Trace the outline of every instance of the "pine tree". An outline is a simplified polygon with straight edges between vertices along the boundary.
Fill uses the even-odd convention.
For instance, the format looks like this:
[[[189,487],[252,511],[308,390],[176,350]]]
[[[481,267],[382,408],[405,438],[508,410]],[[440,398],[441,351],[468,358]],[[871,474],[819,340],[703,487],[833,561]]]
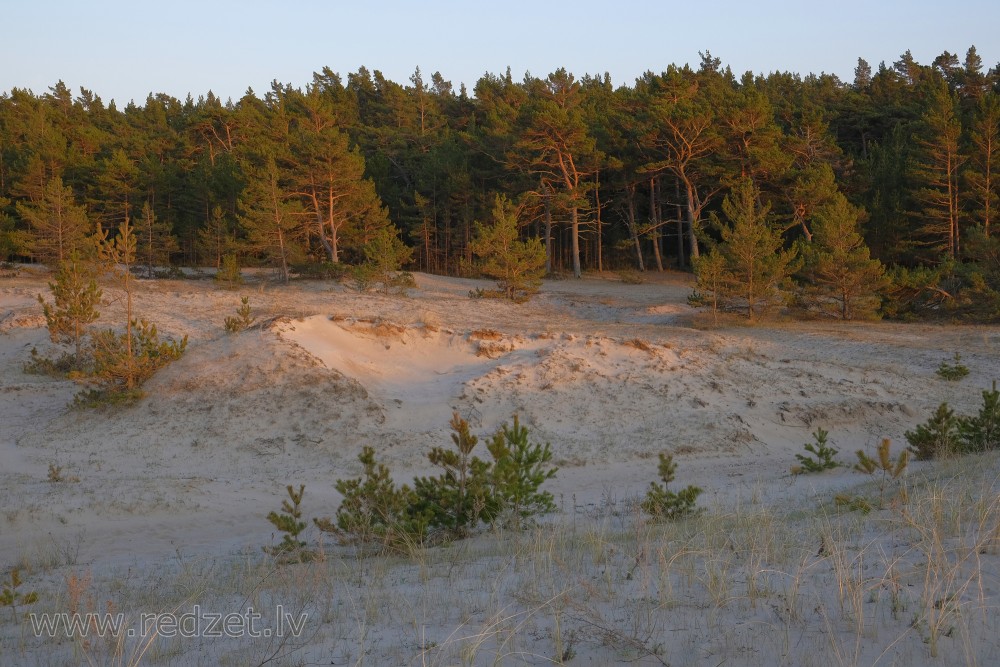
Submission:
[[[557,469],[548,465],[553,457],[549,443],[542,445],[529,443],[528,429],[520,425],[519,418],[515,413],[512,427],[504,423],[486,447],[494,460],[489,475],[491,491],[483,519],[494,520],[500,517],[506,517],[517,527],[535,515],[552,511],[555,507],[552,494],[546,491],[539,491],[541,484],[555,476]]]
[[[428,520],[414,509],[417,499],[413,490],[406,485],[399,486],[395,484],[387,467],[376,461],[374,448],[365,446],[358,458],[364,469],[362,477],[348,480],[337,480],[334,487],[343,497],[334,521],[328,518],[315,519],[314,523],[323,532],[335,534],[348,541],[374,542],[389,549],[405,551],[425,538]]]
[[[879,294],[888,284],[884,268],[879,260],[872,259],[860,231],[860,223],[865,213],[848,202],[844,196],[838,193],[832,202],[817,209],[814,217],[812,242],[801,245],[804,262],[803,274],[811,284],[807,289],[809,303],[823,312],[828,312],[844,320],[872,318],[880,306]]]
[[[994,381],[991,390],[983,390],[982,395],[983,403],[978,414],[970,417],[963,417],[958,420],[959,441],[964,452],[982,452],[1000,448],[1000,394]]]
[[[917,460],[928,460],[952,454],[958,449],[959,439],[958,427],[960,422],[946,403],[942,403],[926,423],[918,425],[914,431],[906,431],[905,437],[909,445],[909,450],[913,452]]]
[[[247,161],[245,169],[248,177],[248,183],[239,202],[240,211],[239,222],[248,233],[248,245],[279,266],[281,281],[288,282],[290,275],[289,266],[303,256],[304,231],[302,223],[304,213],[300,202],[290,194],[282,180],[282,175],[274,155],[266,154]]]
[[[523,128],[517,147],[530,173],[537,175],[545,185],[543,189],[558,194],[556,202],[569,215],[570,251],[573,275],[578,278],[582,275],[580,244],[581,217],[580,212],[587,202],[586,196],[593,184],[588,179],[594,172],[598,163],[594,138],[589,135],[582,115],[580,85],[566,69],[559,69],[543,80],[533,79],[529,86],[529,103],[523,107]],[[549,239],[546,235],[547,255],[552,256]]]
[[[130,220],[126,217],[114,238],[109,238],[107,232],[98,226],[97,237],[98,255],[104,272],[111,276],[112,284],[121,292],[120,299],[124,302],[125,314],[124,331],[120,333],[110,329],[96,333],[93,338],[94,372],[86,381],[97,385],[97,389],[78,397],[78,402],[86,406],[118,401],[129,402],[141,397],[139,387],[160,368],[177,359],[183,354],[187,344],[186,335],[180,341],[161,341],[155,325],[134,316],[135,279],[133,272],[137,257],[137,241]]]
[[[90,227],[84,207],[77,205],[71,187],[63,185],[62,177],[55,176],[45,186],[42,199],[34,204],[18,202],[16,207],[18,214],[28,223],[30,230],[29,247],[33,255],[43,262],[55,265],[67,261],[74,251],[80,252],[84,250]]]
[[[483,511],[487,508],[489,463],[473,455],[473,451],[478,443],[478,437],[471,434],[467,421],[454,412],[451,421],[453,449],[434,447],[428,454],[428,461],[443,470],[437,477],[419,477],[414,480],[414,490],[417,500],[413,507],[416,514],[427,516],[431,526],[442,528],[452,535],[465,536],[483,517]]]
[[[140,222],[140,230],[142,253],[142,257],[145,261],[147,278],[153,278],[155,267],[169,265],[171,254],[179,249],[176,237],[172,233],[169,223],[158,221],[154,212],[148,201],[143,206]]]
[[[264,547],[265,552],[285,560],[305,560],[308,554],[302,551],[308,544],[298,537],[308,525],[302,519],[301,503],[304,495],[304,485],[300,485],[297,492],[292,485],[287,485],[286,490],[289,498],[282,501],[282,513],[272,511],[267,516],[267,520],[278,530],[283,533],[282,540],[276,547]]]
[[[54,299],[52,304],[46,303],[42,296],[38,294],[38,300],[42,305],[50,336],[53,342],[73,344],[74,348],[74,361],[77,369],[82,364],[82,348],[86,327],[100,317],[96,308],[100,303],[102,292],[96,283],[96,272],[91,264],[82,261],[77,252],[72,252],[66,262],[61,263],[59,269],[49,287]]]
[[[970,144],[970,161],[965,173],[970,199],[973,205],[972,220],[981,227],[986,238],[991,235],[991,227],[995,223],[1000,203],[1000,95],[991,92],[981,97],[973,114],[972,126],[969,134]]]
[[[496,280],[501,296],[517,302],[525,301],[538,291],[545,268],[545,250],[538,238],[533,238],[523,241],[519,239],[518,215],[513,204],[501,195],[497,195],[493,212],[493,224],[487,227],[477,222],[475,226],[475,238],[471,245],[472,253],[480,260],[479,269],[481,273]]]
[[[962,216],[959,195],[959,170],[965,159],[960,150],[961,125],[955,112],[957,101],[944,81],[929,84],[928,106],[921,120],[916,138],[917,157],[910,176],[916,188],[913,195],[919,208],[912,213],[919,221],[917,225],[918,242],[932,252],[926,257],[938,263],[957,260],[960,249],[960,223]]]
[[[397,287],[406,287],[398,279],[397,273],[410,258],[413,250],[403,244],[395,227],[388,225],[376,230],[363,247],[365,262],[359,269],[359,275],[364,275],[365,279],[380,284],[382,293],[388,293]]]
[[[713,221],[722,237],[717,249],[724,261],[723,277],[721,281],[722,295],[729,301],[738,300],[745,305],[748,318],[752,320],[759,312],[763,312],[779,300],[779,287],[798,267],[798,260],[793,250],[782,250],[783,243],[780,229],[773,223],[769,214],[770,206],[760,204],[759,191],[750,179],[742,179],[724,199],[722,209],[726,224],[713,215]]]
[[[673,456],[661,451],[659,455],[658,473],[662,483],[652,482],[645,498],[642,502],[642,509],[655,519],[664,520],[673,520],[678,519],[692,512],[698,496],[702,493],[702,489],[691,484],[678,492],[670,491],[668,487],[675,479],[677,465],[673,461]]]

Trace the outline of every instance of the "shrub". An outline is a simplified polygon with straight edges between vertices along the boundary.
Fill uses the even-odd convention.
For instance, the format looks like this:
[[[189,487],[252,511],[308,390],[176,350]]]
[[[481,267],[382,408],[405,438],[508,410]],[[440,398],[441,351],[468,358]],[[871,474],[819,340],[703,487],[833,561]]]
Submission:
[[[54,299],[52,304],[47,303],[40,294],[37,298],[42,307],[51,339],[54,343],[72,344],[74,348],[73,367],[79,367],[83,361],[82,355],[86,327],[98,319],[99,313],[96,309],[103,294],[96,281],[96,272],[93,267],[83,262],[75,251],[66,262],[61,263],[59,269],[49,287]]]
[[[215,280],[228,288],[232,289],[244,282],[238,260],[235,254],[227,254],[222,257],[222,263],[215,275]]]
[[[552,460],[550,445],[529,444],[528,428],[520,426],[518,415],[514,415],[512,426],[503,425],[494,435],[487,447],[493,459],[490,481],[491,492],[485,518],[492,521],[505,516],[504,523],[508,525],[522,526],[533,516],[553,511],[555,507],[552,494],[538,489],[545,481],[555,476],[557,469],[546,465]]]
[[[862,450],[857,450],[856,455],[859,461],[855,466],[855,470],[873,476],[879,475],[880,505],[883,505],[885,488],[890,481],[899,479],[907,467],[910,452],[904,449],[893,462],[890,451],[891,443],[889,438],[884,438],[877,449],[877,458],[870,457]]]
[[[927,422],[917,426],[915,430],[906,432],[905,437],[909,445],[909,449],[914,453],[917,460],[928,460],[941,457],[957,451],[959,446],[959,421],[946,403],[942,403]]]
[[[263,548],[265,552],[284,560],[296,560],[301,561],[307,559],[309,555],[305,550],[306,542],[300,540],[299,536],[306,527],[306,523],[301,520],[302,515],[301,504],[304,493],[304,485],[300,485],[297,492],[291,484],[286,487],[289,498],[282,501],[282,513],[271,511],[266,518],[284,535],[281,543],[276,546]]]
[[[161,341],[155,326],[145,320],[133,321],[129,331],[118,333],[112,330],[101,331],[93,336],[94,369],[91,375],[80,378],[83,382],[95,385],[93,389],[78,396],[77,406],[92,407],[104,404],[128,404],[142,397],[140,386],[158,370],[181,356],[186,349],[187,339]]]
[[[672,520],[680,518],[692,512],[697,498],[702,492],[701,488],[691,485],[676,493],[667,489],[670,482],[674,481],[677,466],[672,459],[672,455],[661,452],[659,456],[658,472],[662,483],[651,482],[645,498],[641,504],[642,509],[654,518],[660,520]]]
[[[957,381],[962,379],[968,375],[970,371],[965,365],[961,364],[961,356],[957,351],[953,358],[954,363],[950,364],[943,360],[935,372],[938,376],[948,381]]]
[[[434,447],[428,454],[428,460],[443,471],[437,476],[416,478],[413,488],[395,485],[387,467],[376,462],[373,448],[365,446],[359,458],[364,467],[363,477],[350,480],[338,480],[334,486],[344,497],[334,520],[320,519],[315,522],[322,531],[336,534],[346,541],[373,542],[394,550],[406,551],[430,537],[464,537],[482,522],[502,521],[507,526],[522,527],[531,517],[554,509],[552,494],[538,490],[545,481],[555,476],[556,470],[548,465],[552,457],[550,445],[530,444],[528,431],[515,415],[513,426],[502,425],[486,447],[492,458],[488,462],[472,454],[480,439],[471,433],[468,422],[454,412],[451,421],[453,448]]]
[[[977,416],[959,418],[957,422],[958,438],[960,447],[963,452],[980,452],[1000,448],[1000,393],[997,389],[995,380],[991,390],[982,391],[983,403]]]
[[[336,481],[335,488],[343,497],[334,521],[328,518],[314,519],[314,523],[322,532],[335,534],[344,542],[376,543],[393,550],[407,551],[415,544],[422,542],[427,530],[427,521],[412,511],[416,501],[414,491],[406,485],[397,487],[393,481],[388,468],[375,460],[374,449],[366,445],[358,457],[364,468],[363,476],[355,479]]]
[[[36,348],[32,347],[29,361],[25,362],[22,369],[24,373],[34,375],[42,375],[60,378],[64,378],[73,371],[78,370],[77,359],[74,355],[67,353],[62,354],[54,359],[40,354]]]
[[[17,610],[18,605],[26,605],[35,603],[38,599],[38,595],[35,591],[24,593],[18,591],[22,583],[19,568],[16,567],[11,570],[9,578],[0,589],[0,606],[5,606],[10,607],[12,613],[12,617],[15,623],[18,621]]]
[[[475,222],[475,238],[470,245],[470,250],[478,259],[478,268],[481,274],[496,280],[497,290],[482,290],[480,296],[506,298],[515,302],[525,302],[538,292],[545,271],[546,257],[545,249],[539,238],[532,238],[524,241],[520,240],[518,212],[512,203],[503,196],[499,194],[495,200],[493,212],[493,225],[487,226]]]
[[[396,274],[410,258],[412,250],[403,243],[394,227],[390,225],[376,230],[363,247],[365,262],[354,270],[354,278],[359,290],[364,291],[378,285],[381,292],[388,294],[392,292],[405,292],[406,278],[400,279]]]
[[[828,445],[827,440],[828,432],[820,427],[813,433],[814,443],[804,443],[804,450],[815,457],[800,454],[796,454],[796,458],[801,465],[792,469],[794,473],[817,473],[840,466],[834,458],[838,454],[839,450]]]
[[[250,305],[248,295],[241,297],[241,305],[237,310],[237,317],[225,317],[225,328],[228,333],[238,333],[248,328],[252,323],[254,319]]]
[[[465,536],[482,518],[489,497],[488,480],[491,464],[471,454],[478,442],[478,438],[470,433],[468,422],[455,412],[451,421],[453,449],[434,447],[428,454],[429,462],[443,470],[437,477],[420,477],[414,480],[416,499],[416,514],[428,516],[430,526],[442,529],[452,536]]]
[[[305,280],[340,280],[349,274],[349,267],[344,264],[327,261],[315,262],[292,263],[291,267],[291,271],[297,278]]]

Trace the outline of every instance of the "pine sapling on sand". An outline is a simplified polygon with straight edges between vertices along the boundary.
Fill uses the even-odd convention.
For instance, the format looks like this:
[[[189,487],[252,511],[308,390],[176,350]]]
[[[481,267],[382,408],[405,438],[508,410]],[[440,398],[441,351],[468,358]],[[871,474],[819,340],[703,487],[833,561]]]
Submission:
[[[100,314],[95,308],[100,302],[102,291],[97,285],[96,274],[92,267],[82,261],[78,253],[74,251],[67,261],[61,263],[59,269],[49,287],[54,299],[52,304],[47,303],[40,294],[37,298],[42,307],[51,339],[54,343],[72,344],[74,348],[73,369],[79,369],[83,362],[83,344],[87,326],[97,320]]]
[[[697,498],[702,492],[701,488],[691,485],[676,493],[667,489],[670,482],[674,481],[677,465],[673,461],[672,456],[662,451],[659,455],[658,473],[663,483],[651,482],[645,499],[641,503],[641,508],[655,519],[662,520],[672,520],[680,518],[692,512]]]
[[[304,551],[307,543],[299,539],[299,535],[305,530],[307,523],[301,520],[302,514],[301,504],[304,493],[304,485],[300,485],[297,492],[291,484],[286,487],[289,498],[282,501],[282,513],[271,511],[266,518],[284,535],[281,543],[276,546],[264,546],[264,551],[285,561],[303,561],[308,554]]]
[[[539,238],[520,240],[520,227],[517,208],[505,197],[499,194],[495,200],[492,225],[485,225],[475,222],[475,237],[470,246],[470,250],[478,259],[478,268],[482,274],[496,280],[497,290],[486,290],[479,292],[484,296],[497,296],[519,303],[529,300],[538,290],[545,272],[546,256],[545,248]]]
[[[904,435],[909,445],[909,450],[914,453],[917,460],[929,460],[949,455],[958,451],[959,445],[959,420],[947,403],[942,403],[928,421],[916,427],[915,431],[907,431]]]
[[[963,417],[958,419],[958,435],[961,451],[966,452],[981,452],[1000,448],[1000,394],[994,381],[991,389],[982,391],[983,404],[978,414],[972,417]]]
[[[405,552],[423,541],[427,528],[427,519],[414,512],[416,498],[412,489],[405,485],[397,487],[386,465],[376,462],[374,449],[366,445],[358,457],[364,468],[363,477],[346,480],[336,480],[335,489],[344,497],[333,521],[328,518],[313,519],[315,524],[322,532],[337,535],[343,542],[376,543],[387,549]]]
[[[110,275],[119,292],[125,308],[124,329],[122,334],[110,329],[93,334],[94,371],[85,381],[97,387],[78,396],[76,402],[79,406],[94,407],[109,403],[130,403],[141,397],[140,386],[160,368],[182,356],[188,340],[160,342],[155,325],[134,317],[133,301],[135,282],[132,270],[136,260],[136,237],[127,217],[113,238],[109,237],[107,232],[99,227],[96,239],[99,256],[104,272]]]
[[[877,449],[877,458],[870,457],[862,450],[857,450],[856,454],[858,461],[854,468],[857,471],[874,476],[879,475],[879,502],[881,507],[884,503],[884,495],[887,484],[891,481],[899,479],[907,467],[910,452],[904,449],[894,461],[890,454],[891,443],[890,438],[884,438]]]
[[[227,316],[225,319],[225,328],[228,333],[238,333],[247,329],[253,323],[254,319],[248,296],[243,296],[241,299],[241,305],[237,311],[236,317]]]
[[[796,459],[802,464],[792,468],[793,474],[810,473],[816,473],[835,468],[841,465],[834,459],[840,450],[827,445],[828,432],[820,427],[813,433],[814,443],[804,443],[804,450],[813,456],[796,454]]]
[[[961,363],[961,356],[957,351],[953,358],[954,363],[950,364],[943,360],[935,372],[940,377],[948,381],[957,381],[962,379],[968,375],[970,371],[966,366]]]
[[[555,506],[552,494],[546,491],[538,491],[542,484],[555,476],[558,469],[547,465],[553,459],[549,443],[542,445],[529,443],[528,429],[520,425],[518,416],[514,414],[512,426],[502,425],[487,446],[493,460],[490,476],[491,492],[483,518],[490,521],[506,516],[504,523],[520,527],[533,516],[553,511]]]
[[[236,255],[231,253],[223,255],[221,264],[215,275],[215,280],[224,286],[228,289],[233,289],[244,282],[241,272],[238,259]]]
[[[468,422],[455,412],[451,420],[453,449],[434,447],[428,454],[429,462],[443,470],[437,477],[420,477],[414,480],[414,488],[417,498],[417,514],[427,514],[431,526],[443,529],[452,536],[465,537],[482,517],[489,497],[488,480],[490,464],[471,454],[478,443],[478,438],[470,433]]]

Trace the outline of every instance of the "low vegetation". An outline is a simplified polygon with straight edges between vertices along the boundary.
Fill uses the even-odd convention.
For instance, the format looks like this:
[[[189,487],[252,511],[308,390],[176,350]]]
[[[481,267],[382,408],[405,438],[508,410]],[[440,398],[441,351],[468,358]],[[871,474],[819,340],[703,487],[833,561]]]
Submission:
[[[796,458],[799,462],[798,466],[793,467],[792,472],[796,474],[803,473],[817,473],[836,468],[840,466],[835,458],[839,450],[829,445],[827,441],[829,433],[822,428],[818,428],[813,434],[814,442],[804,444],[805,454],[796,454]]]
[[[335,488],[344,497],[333,518],[316,518],[313,523],[323,532],[335,535],[341,542],[374,546],[380,549],[408,552],[419,546],[469,536],[483,524],[519,528],[529,526],[535,517],[556,509],[551,494],[540,489],[543,483],[555,476],[557,469],[550,465],[552,454],[550,446],[530,442],[528,431],[515,415],[512,425],[503,424],[486,445],[488,460],[476,455],[479,438],[471,433],[468,422],[454,412],[450,423],[452,448],[434,447],[427,453],[429,463],[440,470],[439,475],[418,477],[412,485],[396,485],[387,466],[376,461],[373,447],[364,447],[359,457],[364,472],[360,478],[336,481]],[[297,549],[306,546],[295,541],[304,524],[299,523],[297,497],[289,486],[292,505],[285,501],[285,515],[270,514],[267,518],[286,533],[284,547]]]

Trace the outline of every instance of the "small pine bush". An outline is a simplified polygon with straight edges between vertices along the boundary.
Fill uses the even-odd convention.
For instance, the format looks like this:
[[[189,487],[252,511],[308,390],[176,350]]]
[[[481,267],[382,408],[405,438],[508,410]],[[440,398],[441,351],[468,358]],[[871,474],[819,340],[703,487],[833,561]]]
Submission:
[[[181,357],[187,347],[187,335],[180,340],[161,341],[155,325],[143,319],[131,323],[131,332],[118,333],[112,330],[99,331],[92,337],[94,370],[90,375],[76,378],[95,387],[76,396],[75,403],[78,407],[98,407],[104,405],[129,405],[143,396],[140,386],[158,370]]]
[[[981,452],[1000,448],[1000,394],[994,381],[991,390],[982,391],[983,404],[978,414],[973,417],[961,417],[957,421],[958,438],[962,452]]]
[[[455,412],[451,421],[453,449],[434,447],[428,454],[429,462],[443,471],[436,477],[419,477],[413,482],[417,500],[416,513],[428,516],[431,526],[442,529],[450,536],[463,537],[484,518],[489,492],[488,485],[490,464],[472,454],[478,442],[478,437],[471,434],[468,422]]]
[[[234,288],[244,282],[237,257],[233,254],[225,254],[222,259],[222,264],[215,274],[215,280],[228,288]]]
[[[228,333],[238,333],[247,329],[253,323],[254,319],[250,305],[248,296],[241,297],[241,305],[237,311],[236,317],[225,317],[225,328]]]
[[[97,269],[82,260],[75,251],[66,262],[61,263],[54,281],[48,284],[54,300],[48,304],[40,294],[36,297],[42,306],[51,340],[56,343],[72,344],[74,348],[73,367],[78,368],[83,365],[84,343],[87,327],[99,318],[99,313],[96,308],[100,304],[102,293],[96,282]]]
[[[881,473],[879,482],[880,496],[880,507],[884,501],[884,493],[887,485],[890,481],[899,479],[907,467],[910,452],[906,450],[902,451],[894,462],[890,454],[891,443],[890,439],[884,437],[877,450],[877,458],[870,457],[862,450],[857,450],[856,455],[859,461],[855,466],[856,471],[875,476]]]
[[[485,518],[493,521],[505,515],[503,522],[508,525],[523,526],[533,516],[553,511],[555,506],[552,494],[546,491],[539,491],[540,486],[547,480],[555,476],[558,468],[548,467],[552,457],[550,445],[529,444],[528,428],[520,426],[518,415],[514,415],[512,426],[503,425],[495,434],[487,447],[493,459],[490,481],[491,492]]]
[[[680,518],[692,512],[697,498],[702,492],[701,488],[691,485],[676,493],[667,489],[670,482],[675,480],[676,466],[671,455],[661,452],[659,456],[658,472],[662,483],[652,482],[645,498],[641,504],[642,509],[656,520],[672,520]]]
[[[301,504],[304,493],[304,485],[300,485],[297,492],[291,484],[286,487],[289,498],[282,501],[282,513],[272,511],[266,517],[283,535],[282,543],[272,547],[264,547],[264,551],[283,560],[306,560],[308,555],[305,549],[307,543],[299,539],[299,535],[305,530],[307,524],[301,520],[302,514]]]
[[[946,456],[957,451],[959,447],[959,419],[955,417],[953,410],[949,408],[947,403],[942,403],[928,421],[916,427],[915,431],[907,431],[904,435],[909,445],[909,450],[914,453],[917,460],[929,460]]]
[[[390,550],[408,552],[415,545],[423,542],[427,530],[428,520],[413,511],[416,501],[414,491],[406,485],[397,487],[391,477],[389,469],[376,461],[374,449],[366,445],[358,457],[364,468],[363,477],[347,480],[338,480],[335,484],[336,489],[344,498],[337,511],[335,521],[328,518],[314,519],[314,523],[321,531],[337,535],[343,542],[373,543]]]
[[[838,454],[839,450],[828,445],[827,442],[828,432],[820,427],[813,433],[814,443],[804,443],[804,450],[813,456],[796,454],[796,459],[800,462],[801,466],[794,468],[792,472],[801,473],[816,473],[835,468],[839,466],[834,457]]]
[[[940,377],[948,381],[957,381],[962,379],[968,375],[970,371],[966,366],[961,363],[961,356],[957,351],[953,358],[954,363],[950,364],[945,361],[942,361],[935,373]]]
[[[494,435],[486,447],[492,459],[486,461],[473,454],[480,440],[472,433],[466,420],[453,412],[451,427],[452,448],[434,447],[428,454],[428,460],[442,471],[436,476],[416,478],[413,487],[395,485],[387,467],[376,462],[372,447],[365,447],[359,458],[364,467],[364,476],[350,480],[338,480],[334,486],[344,497],[334,519],[319,519],[314,522],[320,530],[338,535],[343,541],[379,544],[386,548],[406,552],[429,539],[465,537],[482,523],[499,522],[512,527],[524,526],[534,515],[555,510],[552,494],[540,490],[541,485],[556,475],[556,468],[549,466],[553,454],[549,445],[531,444],[527,430],[515,414],[513,426],[503,425]]]

